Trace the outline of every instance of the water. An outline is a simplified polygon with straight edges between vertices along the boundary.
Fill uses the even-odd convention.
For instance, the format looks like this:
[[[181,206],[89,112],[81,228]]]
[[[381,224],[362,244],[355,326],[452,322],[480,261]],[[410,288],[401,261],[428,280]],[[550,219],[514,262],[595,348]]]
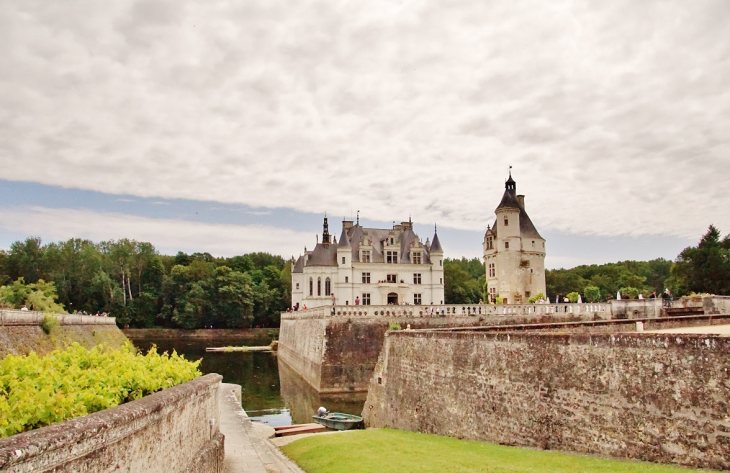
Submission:
[[[325,406],[328,410],[360,415],[365,402],[366,394],[320,395],[290,368],[278,359],[276,353],[258,352],[205,352],[206,347],[235,346],[261,346],[270,344],[269,338],[259,340],[244,336],[239,338],[231,338],[212,340],[186,339],[165,339],[143,338],[132,340],[137,347],[145,352],[155,343],[159,352],[175,350],[190,360],[202,359],[200,369],[203,374],[216,373],[223,375],[223,382],[242,385],[242,406],[253,420],[273,426],[282,426],[312,422],[312,416],[320,405]]]

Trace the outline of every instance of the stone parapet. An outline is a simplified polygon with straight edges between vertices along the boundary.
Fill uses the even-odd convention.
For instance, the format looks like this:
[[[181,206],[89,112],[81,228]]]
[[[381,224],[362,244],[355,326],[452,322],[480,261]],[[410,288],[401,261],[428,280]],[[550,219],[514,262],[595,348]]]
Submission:
[[[167,472],[194,472],[210,473],[223,471],[224,440],[219,430],[219,408],[217,395],[222,377],[217,374],[209,374],[194,380],[119,406],[58,424],[0,439],[0,472],[33,472],[46,471],[63,472],[82,471],[105,472],[120,471],[160,473]]]
[[[43,312],[35,311],[7,310],[3,308],[0,312],[0,325],[15,326],[42,325],[45,314]],[[116,321],[115,317],[102,317],[71,314],[53,314],[59,321],[60,325],[115,325]]]
[[[730,469],[730,371],[726,368],[730,354],[730,338],[710,335],[607,333],[574,334],[517,332],[493,333],[473,331],[391,331],[386,334],[384,345],[374,372],[363,414],[368,426],[393,428],[503,444],[561,450],[612,457],[620,457],[703,468]]]
[[[422,306],[412,305],[384,305],[380,306],[370,305],[349,305],[323,306],[292,312],[281,312],[281,320],[295,320],[337,317],[379,318],[386,317],[425,318],[441,317],[488,316],[503,316],[524,315],[529,316],[554,314],[563,316],[567,314],[574,314],[578,316],[592,314],[604,319],[611,318],[611,304],[607,303],[560,303],[556,304],[513,304],[505,305],[469,304],[435,305]]]

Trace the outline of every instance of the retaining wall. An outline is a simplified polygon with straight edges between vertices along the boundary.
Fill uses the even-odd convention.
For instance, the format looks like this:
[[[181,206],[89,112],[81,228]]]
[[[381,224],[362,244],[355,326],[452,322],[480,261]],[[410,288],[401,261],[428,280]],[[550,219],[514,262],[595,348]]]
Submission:
[[[119,347],[128,340],[116,326],[115,317],[101,317],[64,314],[55,316],[60,324],[47,335],[42,328],[44,314],[40,312],[7,310],[0,310],[0,360],[9,354],[26,355],[32,351],[40,355],[46,354],[58,348],[76,342],[88,348],[101,344],[111,347]]]
[[[568,321],[592,320],[610,316],[608,305],[583,304],[568,308],[569,304],[558,304],[567,309],[556,313],[549,312],[554,306],[529,304],[522,306],[336,306],[333,313],[332,307],[323,307],[288,313],[282,313],[278,349],[279,358],[293,369],[311,386],[320,393],[366,392],[383,343],[383,338],[390,322],[397,322],[404,330],[409,323],[413,329],[456,327],[471,327],[479,325],[523,324]],[[514,314],[504,314],[498,313],[503,309],[514,310]]]
[[[707,296],[702,298],[703,308],[705,314],[730,314],[730,296]]]
[[[730,339],[716,336],[663,334],[568,334],[460,332],[456,331],[399,331],[388,333],[372,379],[363,415],[369,427],[387,427],[498,443],[679,464],[693,467],[730,469]]]
[[[115,471],[161,473],[190,472],[212,473],[223,471],[224,439],[218,428],[219,408],[217,395],[222,377],[216,374],[209,374],[194,380],[119,406],[58,424],[0,439],[0,472],[76,472],[80,471],[109,472]]]

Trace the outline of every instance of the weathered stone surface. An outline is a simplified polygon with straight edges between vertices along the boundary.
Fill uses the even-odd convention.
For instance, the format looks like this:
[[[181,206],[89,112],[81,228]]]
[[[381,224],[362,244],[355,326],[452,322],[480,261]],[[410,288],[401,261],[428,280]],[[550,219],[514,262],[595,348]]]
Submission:
[[[107,472],[116,471],[139,472],[216,472],[223,459],[223,440],[218,428],[219,407],[217,394],[222,376],[211,374],[120,406],[33,431],[19,434],[0,440],[0,471],[25,472]],[[211,427],[210,419],[217,419]]]
[[[76,342],[87,348],[102,344],[106,346],[115,348],[124,344],[127,340],[123,333],[117,328],[113,317],[101,317],[70,315],[69,314],[56,316],[60,324],[50,334],[46,334],[41,327],[43,320],[43,314],[38,312],[1,310],[0,315],[0,360],[9,354],[26,355],[33,351],[42,356],[54,350]]]
[[[370,427],[388,427],[505,444],[574,451],[612,457],[624,457],[697,467],[730,469],[730,338],[698,335],[497,333],[444,331],[408,332],[388,332],[372,381],[363,414]]]

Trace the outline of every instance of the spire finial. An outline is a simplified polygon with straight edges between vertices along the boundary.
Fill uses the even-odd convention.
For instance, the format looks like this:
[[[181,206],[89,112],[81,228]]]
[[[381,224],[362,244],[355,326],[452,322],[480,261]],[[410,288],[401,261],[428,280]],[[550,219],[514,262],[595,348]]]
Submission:
[[[357,210],[357,219],[356,224],[359,225],[359,210]]]
[[[511,173],[512,165],[509,165],[509,175],[511,178]]]
[[[437,225],[435,222],[434,227],[434,232],[437,233]]]

